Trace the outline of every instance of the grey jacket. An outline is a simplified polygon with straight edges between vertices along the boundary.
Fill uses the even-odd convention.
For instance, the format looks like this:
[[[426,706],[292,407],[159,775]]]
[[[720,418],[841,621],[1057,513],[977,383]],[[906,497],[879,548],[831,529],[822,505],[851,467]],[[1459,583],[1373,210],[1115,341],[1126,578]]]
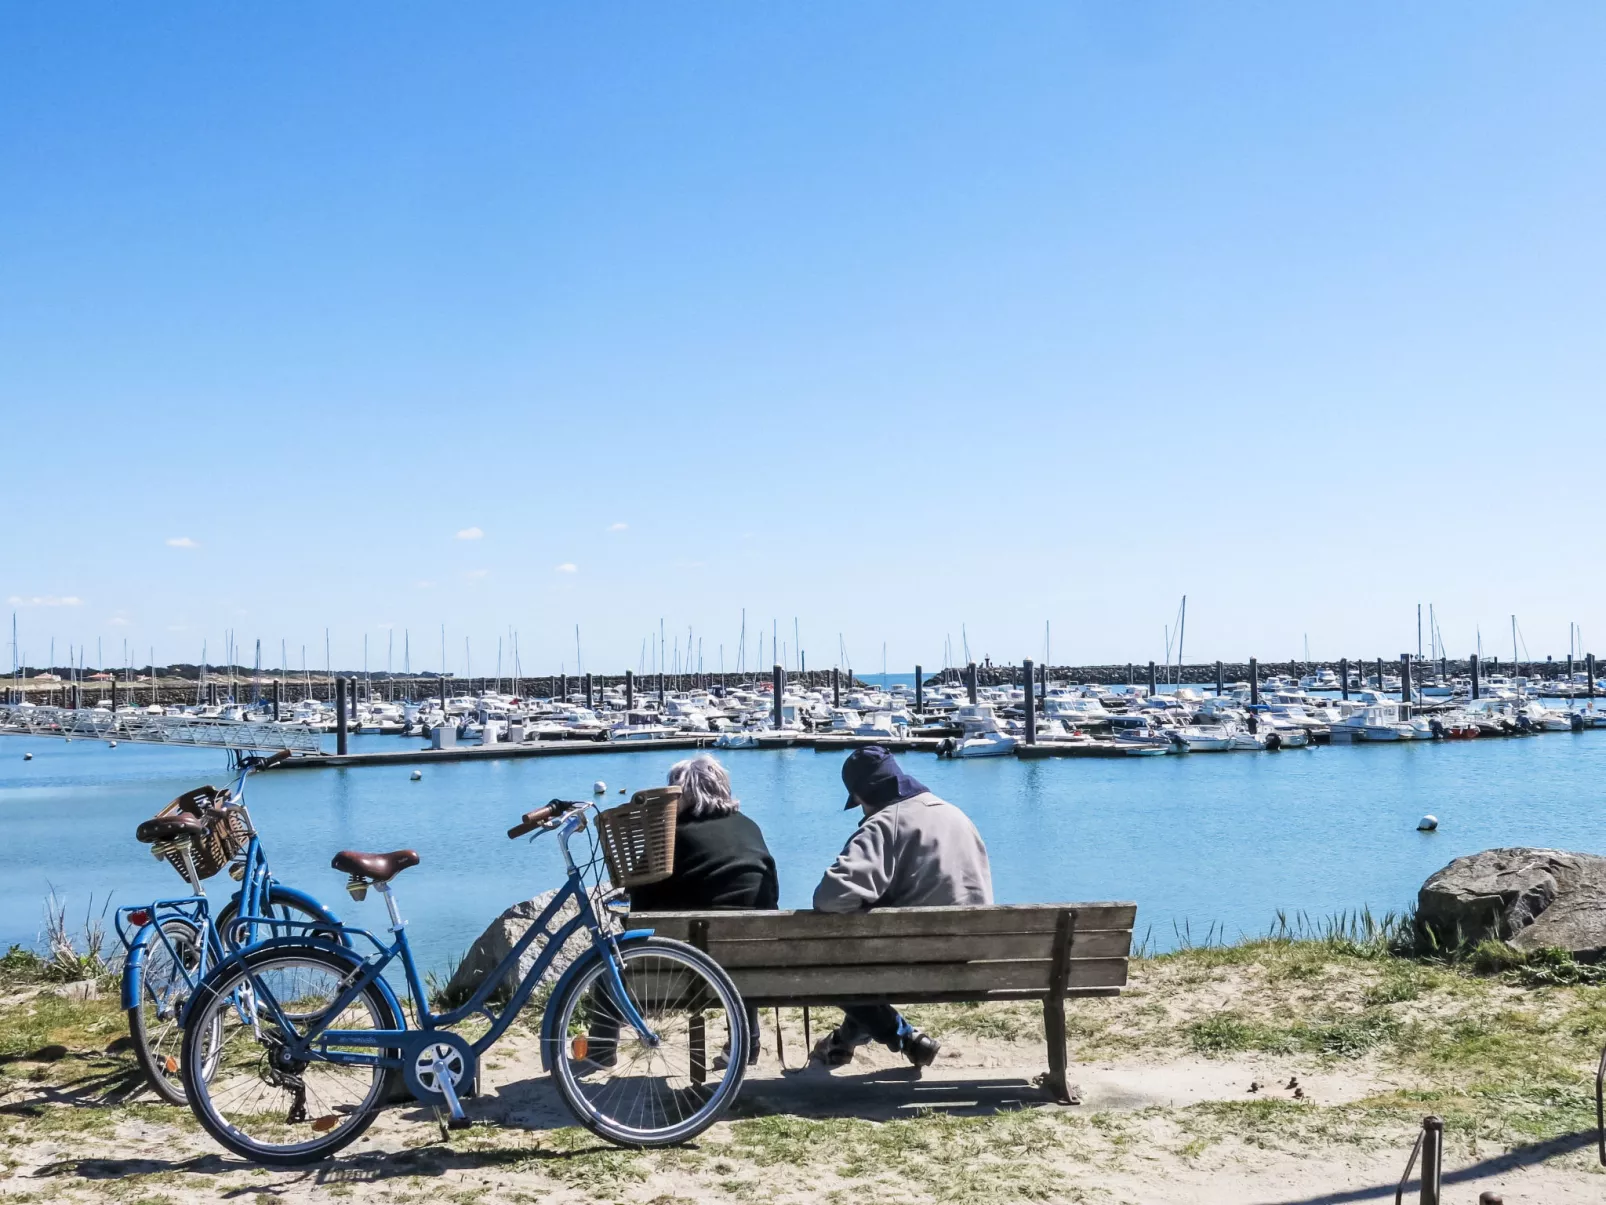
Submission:
[[[957,807],[927,792],[879,808],[861,822],[814,892],[813,908],[825,912],[852,912],[879,906],[983,905],[993,903],[989,861],[985,846],[973,822]]]

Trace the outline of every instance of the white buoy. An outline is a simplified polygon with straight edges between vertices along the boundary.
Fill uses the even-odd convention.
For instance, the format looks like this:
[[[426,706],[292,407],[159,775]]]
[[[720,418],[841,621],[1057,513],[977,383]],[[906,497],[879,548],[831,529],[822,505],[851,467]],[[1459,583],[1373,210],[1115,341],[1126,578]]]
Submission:
[[[620,788],[618,792],[620,794],[626,794],[628,789],[624,788]]]
[[[607,791],[607,786],[605,782],[598,780],[593,784],[593,794],[605,794]]]
[[[111,748],[116,748],[119,742],[114,741],[110,741],[108,747]]]
[[[419,781],[422,777],[422,772],[418,769],[414,769],[411,774],[411,781]]]
[[[23,761],[29,761],[33,759],[33,754],[30,752],[26,752],[23,756]]]
[[[1422,832],[1428,832],[1435,831],[1439,825],[1436,817],[1432,815],[1425,815],[1420,820],[1417,826],[1417,831]]]

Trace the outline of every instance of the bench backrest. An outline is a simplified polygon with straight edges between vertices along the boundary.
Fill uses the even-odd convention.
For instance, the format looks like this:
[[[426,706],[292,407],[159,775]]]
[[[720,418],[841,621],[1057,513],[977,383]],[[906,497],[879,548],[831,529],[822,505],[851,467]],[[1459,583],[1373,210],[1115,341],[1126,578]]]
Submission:
[[[1060,904],[880,909],[865,913],[831,914],[808,911],[738,911],[642,913],[630,923],[703,948],[730,973],[746,1000],[755,1004],[795,1004],[884,999],[906,1003],[1117,994],[1126,983],[1135,903],[1073,903]]]

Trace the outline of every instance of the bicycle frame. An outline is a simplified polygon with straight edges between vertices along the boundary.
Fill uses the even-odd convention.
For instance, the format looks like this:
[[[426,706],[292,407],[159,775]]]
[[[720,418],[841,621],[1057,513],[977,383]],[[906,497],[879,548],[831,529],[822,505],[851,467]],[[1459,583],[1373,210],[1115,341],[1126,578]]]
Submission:
[[[476,1060],[507,1031],[568,939],[583,927],[591,931],[593,948],[606,962],[608,987],[625,1014],[623,1019],[650,1044],[657,1040],[629,998],[621,977],[617,943],[650,937],[652,930],[632,930],[615,937],[602,926],[567,846],[569,839],[583,824],[583,814],[574,813],[561,822],[559,838],[567,868],[565,885],[465,1004],[440,1014],[432,1013],[396,903],[387,883],[374,883],[385,899],[395,941],[388,947],[369,931],[340,926],[343,937],[361,936],[377,948],[377,956],[363,960],[362,967],[323,1015],[339,1016],[399,957],[419,1023],[416,1028],[352,1030],[318,1030],[315,1024],[301,1035],[267,987],[252,980],[256,1004],[288,1038],[286,1049],[295,1059],[315,1055],[318,1060],[340,1065],[402,1067],[403,1058],[328,1048],[332,1045],[393,1050],[480,1013],[492,1020],[489,1030],[469,1046]],[[498,1016],[487,1004],[491,994],[536,938],[547,934],[547,944]],[[575,900],[578,914],[548,935],[548,927],[570,900]]]

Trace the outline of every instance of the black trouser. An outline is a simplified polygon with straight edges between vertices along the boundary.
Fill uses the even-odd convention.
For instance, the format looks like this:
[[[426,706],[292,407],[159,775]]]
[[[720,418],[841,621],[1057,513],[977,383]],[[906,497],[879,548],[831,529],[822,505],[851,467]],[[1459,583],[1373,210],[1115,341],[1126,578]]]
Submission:
[[[837,1031],[839,1040],[850,1046],[856,1046],[872,1040],[881,1042],[893,1051],[901,1051],[903,1038],[913,1027],[889,1004],[848,1005],[843,1008],[844,1021]]]

